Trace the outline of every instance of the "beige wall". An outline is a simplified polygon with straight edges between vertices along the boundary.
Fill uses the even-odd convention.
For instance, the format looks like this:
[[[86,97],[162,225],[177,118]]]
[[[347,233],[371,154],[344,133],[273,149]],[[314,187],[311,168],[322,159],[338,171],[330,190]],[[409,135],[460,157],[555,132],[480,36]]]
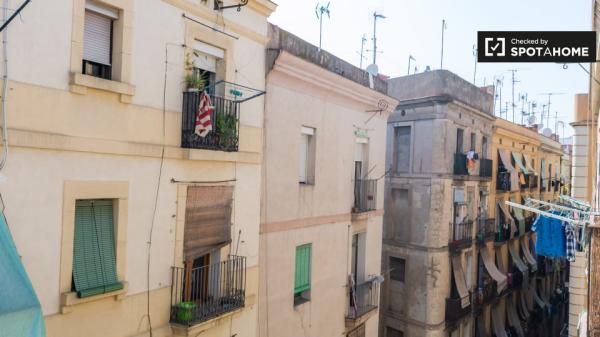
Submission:
[[[383,180],[378,180],[377,210],[361,215],[351,214],[354,198],[354,156],[356,143],[355,126],[368,130],[368,155],[370,178],[380,178],[385,172],[385,139],[387,111],[381,113],[365,112],[376,108],[380,99],[387,99],[391,107],[397,103],[392,99],[341,77],[283,51],[279,56],[272,71],[267,76],[266,116],[260,251],[260,273],[259,328],[261,336],[341,336],[351,329],[345,322],[348,304],[348,292],[347,283],[350,267],[352,237],[353,233],[366,233],[365,278],[380,274],[383,192]],[[294,266],[296,246],[312,242],[311,288],[310,301],[294,307]],[[301,185],[298,180],[300,133],[302,126],[315,128],[316,152],[314,185]],[[366,335],[372,337],[378,334],[378,314],[376,310],[365,323]]]
[[[80,54],[83,0],[68,1],[31,3],[26,10],[27,20],[14,22],[9,29],[10,89],[8,99],[10,157],[3,173],[8,179],[0,187],[6,206],[6,215],[20,255],[40,300],[50,336],[142,336],[148,333],[146,310],[149,283],[154,336],[170,336],[172,331],[169,325],[171,270],[177,255],[177,227],[178,185],[171,182],[171,178],[183,181],[214,181],[236,179],[232,234],[236,243],[240,231],[238,254],[247,257],[246,308],[224,318],[202,325],[208,336],[254,336],[257,329],[258,257],[260,205],[260,161],[264,96],[241,105],[240,151],[232,153],[214,151],[180,149],[181,105],[184,70],[184,50],[181,45],[199,39],[226,49],[227,80],[264,90],[264,48],[267,25],[266,18],[275,7],[270,1],[254,0],[240,12],[231,10],[224,13],[229,33],[239,36],[239,40],[226,37],[182,18],[182,12],[208,24],[215,23],[216,15],[210,6],[198,2],[178,1],[106,0],[106,4],[120,8],[126,26],[122,51],[131,55],[121,66],[128,75],[119,77],[123,82],[100,80],[70,73],[81,60],[73,57]],[[105,183],[118,182],[127,186],[125,196],[114,194],[127,202],[126,218],[116,225],[126,225],[124,251],[117,256],[118,264],[123,264],[125,291],[84,301],[76,301],[63,290],[71,284],[60,263],[71,253],[65,244],[64,205],[68,203],[64,186],[66,181]],[[150,275],[147,271],[148,243],[161,158],[163,90],[166,94],[164,121],[166,148],[151,248]],[[165,47],[168,52],[166,89],[162,86],[165,74]],[[104,188],[103,197],[110,197],[111,190]],[[38,29],[43,21],[45,29]]]

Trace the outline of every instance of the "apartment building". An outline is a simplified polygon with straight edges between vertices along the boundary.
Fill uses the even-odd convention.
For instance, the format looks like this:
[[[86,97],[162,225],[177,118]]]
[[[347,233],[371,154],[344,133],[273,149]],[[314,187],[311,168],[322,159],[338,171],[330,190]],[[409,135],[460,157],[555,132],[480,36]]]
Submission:
[[[494,134],[492,146],[493,172],[492,192],[488,206],[491,216],[495,219],[496,235],[493,243],[498,269],[507,276],[507,287],[500,297],[483,301],[483,309],[477,314],[483,328],[482,335],[499,335],[510,331],[518,336],[559,336],[566,323],[568,306],[568,291],[566,287],[568,280],[568,264],[563,260],[550,260],[535,254],[536,239],[531,227],[534,221],[534,214],[508,205],[504,202],[524,203],[527,197],[548,201],[558,201],[560,186],[560,161],[562,150],[559,143],[538,133],[536,128],[529,128],[515,124],[503,119],[497,119],[494,123]]]
[[[385,210],[382,267],[386,279],[382,291],[380,336],[387,337],[409,336],[474,336],[476,326],[473,314],[473,295],[479,284],[478,279],[482,256],[492,262],[491,273],[499,280],[498,291],[503,291],[507,278],[493,267],[493,249],[482,244],[494,238],[494,223],[488,208],[492,177],[492,126],[494,120],[491,95],[446,70],[438,70],[388,80],[388,94],[401,102],[389,118],[386,163],[386,169],[390,172],[385,186]]]
[[[370,78],[366,72],[271,24],[267,56],[266,99],[264,130],[263,185],[261,200],[259,322],[260,336],[329,336],[374,337],[378,335],[380,270],[385,162],[386,120],[398,101],[387,96],[387,83],[377,78]]]
[[[72,0],[31,2],[23,13],[23,20],[15,20],[9,27],[8,60],[9,64],[8,101],[9,157],[3,172],[7,179],[0,187],[6,208],[5,213],[19,254],[41,303],[48,336],[198,336],[255,336],[257,331],[258,261],[262,136],[265,80],[264,59],[267,36],[267,18],[276,6],[268,0],[253,0],[228,9],[229,1]],[[197,135],[194,124],[199,107],[211,119],[212,131],[204,119]]]

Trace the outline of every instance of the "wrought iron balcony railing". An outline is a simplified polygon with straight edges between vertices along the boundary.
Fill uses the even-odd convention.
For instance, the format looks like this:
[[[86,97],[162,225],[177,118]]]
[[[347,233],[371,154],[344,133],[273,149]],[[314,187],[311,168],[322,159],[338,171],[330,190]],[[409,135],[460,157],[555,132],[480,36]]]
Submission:
[[[379,286],[377,283],[368,281],[358,285],[355,285],[349,288],[349,305],[346,319],[355,320],[359,318],[378,307],[379,290]]]
[[[511,189],[511,184],[510,173],[508,172],[498,172],[497,176],[496,185],[496,190],[499,191],[510,191]]]
[[[529,175],[529,188],[532,190],[534,190],[538,188],[538,184],[539,176],[535,175]]]
[[[473,240],[473,220],[465,220],[462,222],[457,224],[451,225],[451,236],[449,241],[449,245],[451,250],[458,250],[470,246]]]
[[[454,156],[454,167],[453,171],[454,175],[468,175],[467,161],[467,157],[466,154],[456,153]]]
[[[493,164],[492,160],[488,159],[481,159],[479,160],[480,168],[480,174],[479,172],[480,177],[485,178],[490,178],[492,177],[493,167],[492,163]]]
[[[196,91],[183,92],[182,130],[181,135],[181,144],[182,148],[203,149],[226,151],[231,152],[238,151],[239,141],[239,110],[240,102],[220,97],[209,94],[214,110],[210,117],[212,125],[212,131],[210,131],[203,137],[195,133],[195,127],[196,117],[200,102],[201,92]]]
[[[510,224],[499,224],[496,233],[495,238],[495,242],[499,243],[503,243],[509,240],[510,238]]]
[[[355,181],[354,186],[354,203],[353,212],[356,213],[371,211],[376,209],[377,179],[360,179]]]
[[[477,243],[484,243],[485,241],[493,239],[496,234],[496,228],[495,219],[491,218],[492,219],[480,218],[477,221]]]
[[[170,318],[171,322],[191,326],[208,320],[228,312],[244,307],[245,303],[246,271],[246,257],[231,256],[228,260],[196,268],[188,268],[172,267],[171,312]]]
[[[445,320],[448,322],[454,322],[458,320],[471,312],[471,296],[469,293],[469,300],[468,298],[469,305],[463,308],[462,303],[462,298],[446,298],[445,315]]]

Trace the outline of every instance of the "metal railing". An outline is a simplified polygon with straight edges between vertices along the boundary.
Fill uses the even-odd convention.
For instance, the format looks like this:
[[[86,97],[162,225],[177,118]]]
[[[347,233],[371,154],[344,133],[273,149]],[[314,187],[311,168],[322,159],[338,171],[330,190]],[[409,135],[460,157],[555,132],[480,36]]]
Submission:
[[[231,256],[228,260],[196,268],[188,268],[172,267],[171,304],[171,310],[170,321],[176,323],[191,326],[245,306],[246,269],[246,257]]]
[[[520,187],[521,191],[526,190],[530,188],[530,175],[528,174],[524,174],[524,179],[525,183],[523,184],[520,183]]]
[[[495,238],[495,242],[504,242],[510,239],[510,224],[504,224],[500,223],[496,231]]]
[[[467,160],[467,158],[466,154],[456,153],[455,152],[454,159],[454,166],[453,171],[454,175],[468,175]]]
[[[481,243],[485,242],[487,240],[494,238],[496,231],[495,219],[491,218],[492,219],[480,218],[477,221],[477,241]]]
[[[183,148],[204,149],[216,150],[232,152],[238,150],[239,140],[239,102],[234,101],[209,94],[215,111],[211,114],[212,130],[206,136],[202,137],[195,133],[195,126],[196,116],[200,101],[200,92],[195,91],[183,92],[182,126],[181,139],[181,145]]]
[[[353,212],[357,213],[375,210],[376,209],[377,179],[361,179],[355,180],[354,187],[354,203]]]
[[[536,189],[538,188],[538,184],[539,176],[535,175],[529,175],[529,188],[532,189]]]
[[[510,172],[498,172],[497,176],[496,185],[496,190],[499,191],[510,191],[511,189],[511,185]]]
[[[486,178],[490,178],[492,177],[493,167],[493,161],[489,159],[481,159],[479,160],[480,164],[480,169],[479,173],[480,177]]]
[[[378,307],[379,290],[379,286],[377,283],[368,281],[349,288],[349,304],[347,318],[353,320],[357,319],[374,309]]]
[[[489,276],[487,280],[478,284],[477,288],[473,297],[473,302],[474,306],[480,307],[488,303],[497,297],[497,290],[496,292],[497,287],[496,282]]]
[[[462,304],[462,298],[446,298],[446,303],[445,320],[448,322],[454,322],[458,320],[466,315],[471,312],[471,294],[469,294],[469,305],[463,309]]]
[[[473,220],[466,220],[457,224],[451,225],[451,236],[449,241],[449,245],[451,249],[457,249],[469,246],[473,240]]]

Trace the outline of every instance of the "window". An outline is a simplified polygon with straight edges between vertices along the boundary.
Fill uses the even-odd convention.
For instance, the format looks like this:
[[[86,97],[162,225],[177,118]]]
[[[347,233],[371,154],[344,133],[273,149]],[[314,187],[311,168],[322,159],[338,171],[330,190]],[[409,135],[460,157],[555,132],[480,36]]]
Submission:
[[[404,282],[405,282],[405,259],[390,256],[389,260],[390,264],[390,278],[395,281]]]
[[[476,133],[471,133],[470,140],[470,150],[472,151],[476,151]]]
[[[82,72],[85,74],[110,80],[112,76],[113,29],[113,21],[118,19],[118,11],[98,4],[91,1],[86,1],[86,6],[84,22],[84,31]]]
[[[391,219],[393,226],[393,235],[395,239],[399,239],[401,241],[408,240],[410,233],[410,228],[411,223],[409,218],[405,215],[411,206],[408,189],[404,189],[392,188],[392,210],[388,213],[391,215]]]
[[[365,337],[365,324],[363,323],[355,329],[350,332],[345,336],[349,337]]]
[[[386,327],[386,337],[404,337],[404,335],[402,331],[390,327]]]
[[[202,85],[210,88],[213,90],[217,88],[213,87],[215,83],[224,77],[224,62],[225,52],[224,50],[202,42],[196,41],[194,48],[193,73],[194,78],[200,79]],[[222,97],[224,93],[215,93]]]
[[[456,153],[463,153],[464,149],[463,150],[464,134],[464,130],[460,128],[457,129],[456,149]]]
[[[466,259],[465,278],[466,284],[468,289],[472,289],[473,288],[472,275],[472,255],[473,254],[470,253],[466,254]]]
[[[315,129],[308,127],[302,127],[301,131],[301,135],[299,153],[299,182],[302,184],[314,184],[315,158],[315,143],[314,139],[315,135]]]
[[[82,298],[123,289],[123,284],[117,280],[115,242],[115,227],[113,221],[113,200],[77,200],[75,207],[75,221],[73,255],[73,277],[72,290],[76,292],[78,297]]]
[[[366,241],[366,233],[357,233],[352,236],[352,241],[351,268],[351,272],[353,276],[354,282],[356,285],[360,284],[365,281],[365,267],[366,263],[365,259]]]
[[[400,127],[394,127],[394,161],[395,169],[396,173],[408,173],[410,169],[411,143],[411,126],[402,126]]]
[[[311,256],[312,244],[306,244],[296,247],[295,266],[294,296],[294,306],[310,300],[311,278]]]
[[[482,156],[480,156],[484,159],[487,159],[488,155],[487,146],[488,148],[488,141],[487,137],[484,136],[482,139],[482,151],[481,149]]]

